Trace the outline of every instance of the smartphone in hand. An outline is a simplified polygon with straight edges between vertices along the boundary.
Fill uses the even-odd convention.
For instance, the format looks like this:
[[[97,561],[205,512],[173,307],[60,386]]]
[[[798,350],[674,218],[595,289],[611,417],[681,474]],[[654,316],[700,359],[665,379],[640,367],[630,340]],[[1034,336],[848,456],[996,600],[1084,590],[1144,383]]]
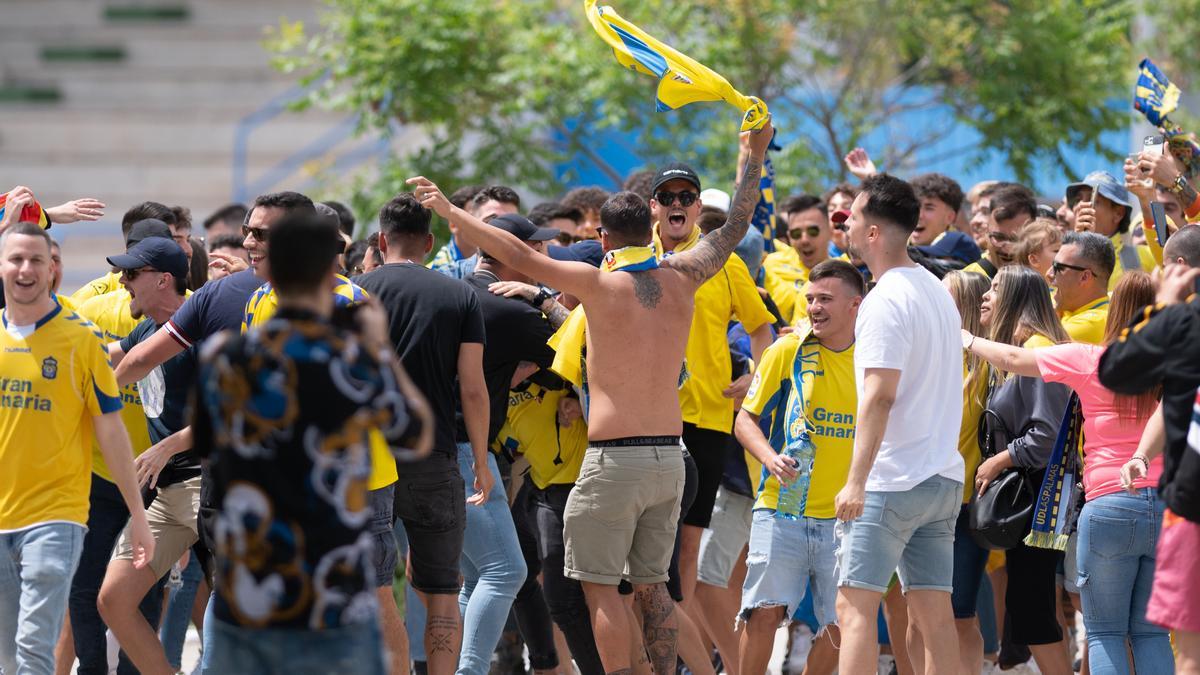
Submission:
[[[1165,245],[1169,235],[1168,222],[1163,203],[1155,201],[1150,204],[1152,218],[1158,241],[1160,246]]]
[[[1142,152],[1151,153],[1157,155],[1164,154],[1166,140],[1163,135],[1149,135],[1144,138]]]

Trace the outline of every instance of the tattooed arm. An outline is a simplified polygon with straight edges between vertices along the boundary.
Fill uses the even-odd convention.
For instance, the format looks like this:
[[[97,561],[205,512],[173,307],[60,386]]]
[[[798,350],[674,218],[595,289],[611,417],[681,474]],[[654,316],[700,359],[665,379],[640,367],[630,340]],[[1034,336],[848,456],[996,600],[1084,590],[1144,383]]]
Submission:
[[[759,180],[764,156],[774,132],[769,119],[763,128],[749,133],[750,156],[740,178],[727,221],[720,227],[704,236],[694,248],[672,256],[663,261],[662,267],[670,268],[678,271],[698,286],[711,277],[723,267],[730,254],[745,235],[752,215],[760,196]]]

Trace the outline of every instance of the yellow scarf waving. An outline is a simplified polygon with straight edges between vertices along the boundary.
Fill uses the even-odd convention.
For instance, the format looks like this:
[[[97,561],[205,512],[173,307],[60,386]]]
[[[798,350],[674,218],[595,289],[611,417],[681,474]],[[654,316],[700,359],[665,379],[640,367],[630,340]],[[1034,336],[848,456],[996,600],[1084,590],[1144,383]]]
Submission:
[[[627,68],[660,78],[657,93],[657,108],[659,112],[678,108],[693,102],[724,100],[743,113],[741,131],[759,129],[765,123],[768,113],[765,103],[756,97],[743,95],[731,86],[726,79],[709,68],[650,36],[636,26],[623,18],[610,6],[596,6],[596,0],[585,0],[584,5],[589,21],[599,36],[612,48],[619,63]]]

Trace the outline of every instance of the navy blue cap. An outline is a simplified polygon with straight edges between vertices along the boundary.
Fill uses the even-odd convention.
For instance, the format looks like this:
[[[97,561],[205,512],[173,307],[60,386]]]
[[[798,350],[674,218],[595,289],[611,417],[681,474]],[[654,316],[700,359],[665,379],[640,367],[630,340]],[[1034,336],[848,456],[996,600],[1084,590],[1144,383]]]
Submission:
[[[567,246],[550,245],[547,249],[547,253],[552,259],[563,261],[583,262],[599,268],[603,260],[604,254],[603,248],[598,240],[583,240]]]
[[[561,232],[558,228],[539,227],[523,216],[518,214],[504,214],[490,219],[488,224],[510,233],[522,241],[548,241],[557,238]]]
[[[981,251],[971,236],[965,233],[953,230],[949,230],[938,240],[934,243],[929,245],[915,247],[921,252],[928,256],[935,258],[946,258],[955,259],[970,264],[978,261],[981,256]]]
[[[172,239],[153,236],[136,243],[124,254],[108,257],[107,262],[114,267],[123,270],[131,270],[147,267],[172,274],[176,278],[187,278],[189,271],[187,256],[176,242]]]

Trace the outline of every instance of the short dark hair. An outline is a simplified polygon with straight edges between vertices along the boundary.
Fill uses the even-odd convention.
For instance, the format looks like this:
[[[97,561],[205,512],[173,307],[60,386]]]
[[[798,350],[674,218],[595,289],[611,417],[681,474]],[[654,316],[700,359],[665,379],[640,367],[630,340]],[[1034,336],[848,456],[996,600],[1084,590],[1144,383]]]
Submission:
[[[176,225],[177,217],[172,209],[161,203],[150,201],[145,201],[134,206],[127,210],[123,216],[121,224],[123,238],[127,237],[133,224],[145,219],[159,219],[169,226]]]
[[[234,203],[227,204],[216,211],[203,221],[203,228],[206,230],[210,229],[216,224],[221,222],[245,224],[248,213],[247,209],[242,203]]]
[[[329,200],[322,203],[335,211],[338,217],[340,230],[343,234],[349,236],[353,235],[356,219],[352,211],[344,204],[338,201]]]
[[[821,199],[827,204],[831,202],[833,197],[839,194],[848,194],[852,199],[856,197],[860,191],[858,187],[848,182],[843,182],[833,186],[822,195]]]
[[[56,244],[46,230],[36,223],[24,221],[13,224],[0,234],[0,247],[9,236],[16,235],[20,235],[40,237],[45,240],[48,248],[52,250]]]
[[[189,279],[176,279],[175,288],[178,295],[185,295],[187,289],[197,290],[208,281],[208,255],[204,245],[198,238],[189,237],[188,244],[192,249],[192,254],[189,260]]]
[[[964,198],[964,194],[958,182],[949,177],[939,173],[926,173],[912,179],[911,184],[919,200],[927,198],[931,198],[939,200],[956,212],[960,210]]]
[[[648,169],[642,169],[631,173],[626,177],[622,185],[622,189],[636,193],[648,202],[653,193],[653,184],[655,176],[655,171]]]
[[[1004,188],[1016,185],[1019,186],[1019,184],[1006,181],[993,181],[979,192],[978,198],[990,197],[1000,190]]]
[[[498,185],[492,185],[482,189],[475,194],[471,201],[472,210],[477,210],[489,201],[494,201],[506,204],[510,204],[520,210],[520,197],[514,190],[506,186]]]
[[[175,227],[182,227],[190,232],[193,226],[193,223],[190,209],[184,206],[179,205],[170,207],[172,212],[175,216],[176,222],[174,223]]]
[[[224,234],[212,238],[208,242],[208,249],[210,252],[220,248],[234,248],[244,250],[244,238],[238,235],[230,234]]]
[[[704,235],[720,227],[727,221],[728,215],[726,211],[715,207],[704,206],[697,220],[697,225]]]
[[[360,239],[352,242],[345,250],[343,257],[343,262],[344,268],[351,273],[364,260],[369,244],[366,239]]]
[[[579,209],[567,207],[555,202],[547,202],[536,205],[528,211],[527,218],[537,226],[544,226],[551,221],[557,219],[568,219],[573,221],[577,224],[583,220],[583,214]]]
[[[271,244],[267,253],[272,285],[281,295],[313,293],[321,288],[339,252],[342,241],[338,230],[314,214],[289,213],[271,227]]]
[[[808,281],[812,282],[827,278],[836,278],[842,281],[855,291],[860,297],[866,294],[866,283],[862,274],[850,263],[844,260],[836,259],[829,259],[819,263],[810,271]]]
[[[1116,265],[1116,257],[1111,241],[1106,237],[1096,232],[1070,232],[1065,235],[1062,242],[1062,246],[1074,245],[1079,247],[1081,257],[1097,269],[1093,271],[1105,279],[1111,277]]]
[[[379,241],[380,233],[376,231],[370,234],[366,239],[369,249],[374,252],[375,263],[378,265],[384,264],[382,253],[379,249]]]
[[[276,208],[283,210],[286,215],[297,214],[312,215],[316,214],[315,206],[310,198],[303,194],[291,191],[281,191],[272,193],[265,193],[257,197],[247,215],[247,222],[254,209],[261,207]]]
[[[997,220],[1008,220],[1025,213],[1031,221],[1037,217],[1037,204],[1035,195],[1030,189],[1022,185],[1014,183],[1007,183],[1002,185],[990,194],[991,200],[990,208],[992,216]]]
[[[459,208],[466,209],[477,194],[486,187],[482,185],[469,185],[458,188],[447,197],[451,204]]]
[[[609,197],[600,208],[600,216],[601,226],[605,232],[614,237],[620,244],[646,244],[652,231],[651,215],[648,203],[635,193],[624,190]]]
[[[1200,225],[1193,224],[1182,227],[1169,238],[1163,248],[1163,260],[1172,261],[1176,258],[1182,258],[1188,267],[1200,267]]]
[[[828,215],[828,210],[827,203],[817,196],[808,194],[792,195],[785,199],[780,205],[779,212],[785,216],[795,213],[815,209],[819,210],[824,215]]]
[[[562,205],[571,208],[576,208],[585,213],[591,210],[599,211],[610,197],[610,193],[602,188],[594,186],[575,188],[567,192],[560,201]],[[643,201],[649,201],[644,197]]]
[[[920,209],[920,205],[912,186],[908,183],[883,171],[868,177],[862,183],[862,193],[867,194],[868,198],[863,210],[864,214],[892,225],[909,235],[916,229]]]
[[[408,237],[429,235],[432,212],[421,205],[412,193],[400,193],[381,208],[379,215],[380,230],[390,238],[395,235]]]

